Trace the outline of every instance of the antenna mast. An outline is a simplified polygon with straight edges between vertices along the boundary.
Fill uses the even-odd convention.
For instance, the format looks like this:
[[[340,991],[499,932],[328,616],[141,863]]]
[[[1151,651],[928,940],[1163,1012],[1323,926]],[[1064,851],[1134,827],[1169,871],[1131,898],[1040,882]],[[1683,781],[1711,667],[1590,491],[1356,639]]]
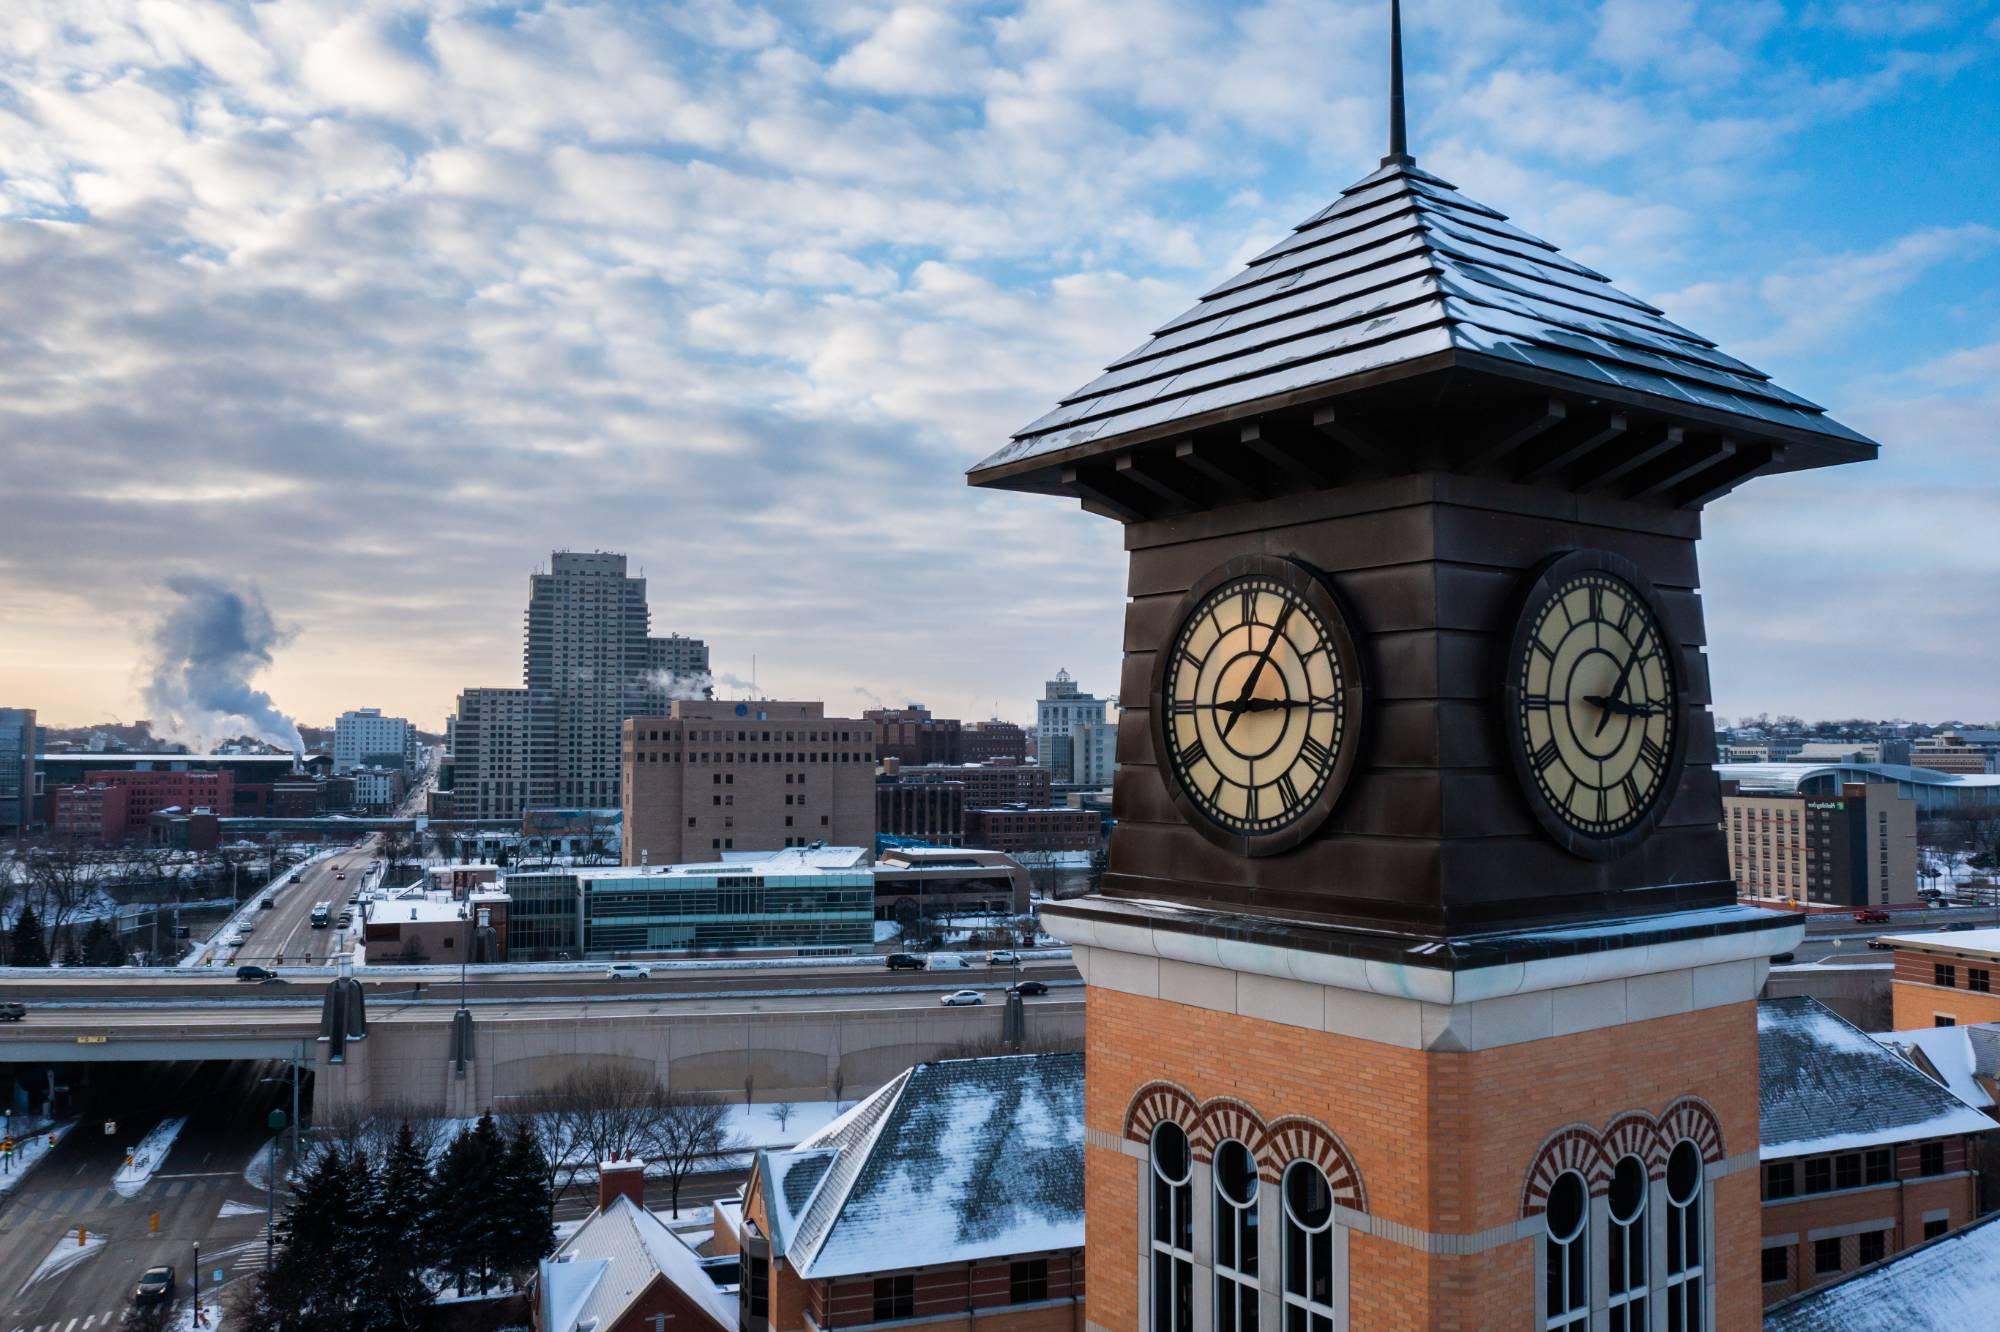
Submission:
[[[1410,165],[1415,159],[1408,153],[1405,106],[1402,44],[1400,13],[1400,0],[1391,0],[1390,85],[1390,97],[1389,154],[1382,159],[1382,165]]]

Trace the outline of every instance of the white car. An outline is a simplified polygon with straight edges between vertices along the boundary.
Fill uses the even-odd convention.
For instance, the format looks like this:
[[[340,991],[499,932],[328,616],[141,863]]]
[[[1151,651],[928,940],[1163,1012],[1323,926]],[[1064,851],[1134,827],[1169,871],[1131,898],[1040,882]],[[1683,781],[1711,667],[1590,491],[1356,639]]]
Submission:
[[[982,993],[975,990],[965,989],[941,996],[940,1003],[945,1006],[961,1006],[980,1005],[984,1003],[984,997]]]
[[[613,963],[607,967],[606,980],[635,979],[650,978],[650,968],[630,963]]]

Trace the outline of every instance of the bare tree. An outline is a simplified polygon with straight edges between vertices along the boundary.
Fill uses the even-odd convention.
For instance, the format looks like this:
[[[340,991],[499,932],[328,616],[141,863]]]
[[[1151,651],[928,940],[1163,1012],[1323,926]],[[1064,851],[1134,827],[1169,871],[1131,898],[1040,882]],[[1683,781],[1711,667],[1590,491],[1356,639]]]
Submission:
[[[771,1116],[776,1121],[781,1132],[787,1128],[789,1119],[796,1111],[796,1103],[787,1100],[774,1103],[768,1108]]]
[[[743,1084],[744,1096],[746,1110],[754,1101],[755,1077],[754,1069],[746,1072]]]
[[[107,859],[99,850],[66,842],[58,842],[43,848],[27,862],[28,882],[25,895],[42,921],[46,936],[53,938],[96,895],[99,877]]]
[[[575,1123],[566,1095],[560,1088],[518,1098],[514,1109],[503,1116],[501,1126],[510,1136],[524,1127],[540,1146],[545,1162],[544,1188],[553,1202],[573,1185],[577,1174],[589,1158],[589,1148],[574,1131]]]
[[[591,1066],[572,1075],[559,1085],[556,1095],[560,1114],[567,1119],[571,1136],[597,1161],[640,1159],[653,1143],[666,1095],[654,1079],[636,1070],[615,1066]]]
[[[677,1217],[680,1192],[685,1180],[696,1168],[715,1157],[741,1149],[747,1144],[730,1129],[728,1108],[717,1095],[669,1090],[662,1097],[651,1143],[668,1182],[672,1214]]]

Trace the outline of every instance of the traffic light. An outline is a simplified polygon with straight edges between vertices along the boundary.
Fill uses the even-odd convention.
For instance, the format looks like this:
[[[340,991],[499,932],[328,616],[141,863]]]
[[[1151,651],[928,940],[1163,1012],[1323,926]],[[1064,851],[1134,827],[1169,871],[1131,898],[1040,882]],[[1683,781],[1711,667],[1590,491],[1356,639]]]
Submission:
[[[156,1211],[150,1214],[150,1233],[157,1235],[159,1230],[159,1213]]]
[[[78,1243],[79,1247],[85,1246],[87,1237],[87,1229],[82,1226],[78,1226]]]

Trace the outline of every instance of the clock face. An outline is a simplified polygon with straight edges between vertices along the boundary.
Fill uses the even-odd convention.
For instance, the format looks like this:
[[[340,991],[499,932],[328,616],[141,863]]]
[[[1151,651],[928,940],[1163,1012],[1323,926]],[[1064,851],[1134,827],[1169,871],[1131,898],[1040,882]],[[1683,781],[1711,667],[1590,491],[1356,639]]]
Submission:
[[[1315,574],[1294,562],[1247,556],[1217,569],[1189,595],[1155,676],[1155,734],[1170,789],[1193,824],[1217,842],[1247,854],[1272,854],[1298,844],[1328,811],[1341,789],[1358,747],[1361,696],[1357,657],[1339,605]]]
[[[1585,551],[1563,557],[1547,567],[1532,587],[1516,631],[1505,691],[1510,747],[1538,818],[1569,850],[1596,859],[1624,852],[1649,832],[1678,776],[1681,701],[1676,647],[1664,628],[1656,599],[1634,566],[1607,553]]]

